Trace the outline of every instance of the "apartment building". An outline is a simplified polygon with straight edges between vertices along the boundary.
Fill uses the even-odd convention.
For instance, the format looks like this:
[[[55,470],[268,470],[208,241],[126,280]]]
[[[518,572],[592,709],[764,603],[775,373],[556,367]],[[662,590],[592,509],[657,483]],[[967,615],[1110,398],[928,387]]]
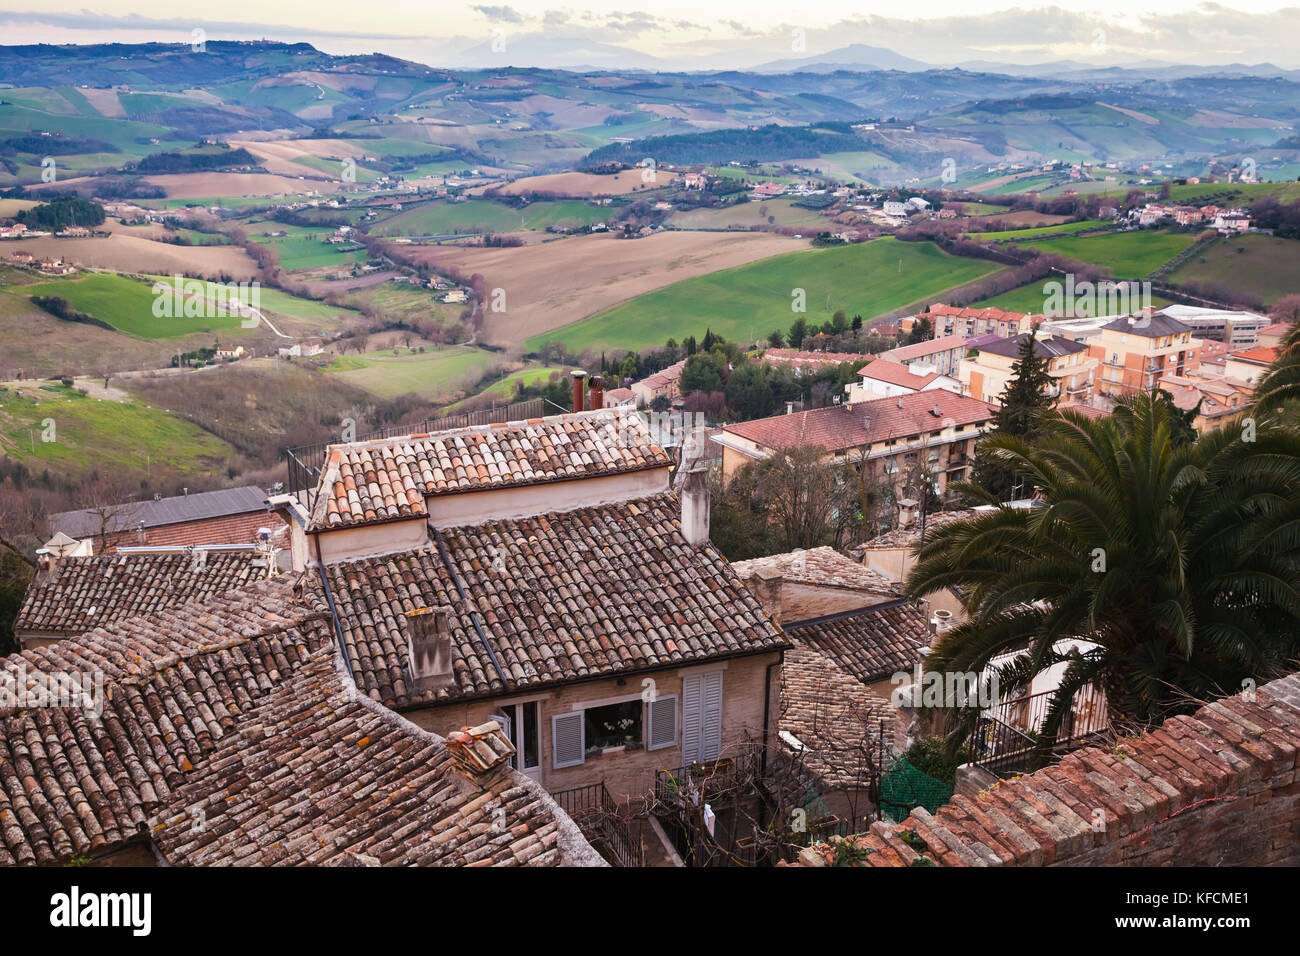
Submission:
[[[898,347],[883,353],[881,357],[906,366],[912,371],[918,374],[927,374],[931,372],[952,376],[956,374],[960,362],[966,350],[966,335],[950,335],[908,345]]]
[[[1192,327],[1172,317],[1158,312],[1117,317],[1105,323],[1088,341],[1089,354],[1099,362],[1099,373],[1095,387],[1099,394],[1114,398],[1154,389],[1166,374],[1183,375],[1199,368],[1200,340],[1192,337]]]
[[[1099,360],[1090,355],[1088,346],[1062,337],[1047,336],[1035,339],[1034,354],[1046,360],[1048,372],[1054,383],[1050,396],[1056,402],[1086,403],[1091,399]],[[962,361],[959,373],[962,393],[995,404],[999,403],[1001,395],[1014,376],[1013,370],[1029,332],[1015,337],[999,339],[973,347],[973,355]]]

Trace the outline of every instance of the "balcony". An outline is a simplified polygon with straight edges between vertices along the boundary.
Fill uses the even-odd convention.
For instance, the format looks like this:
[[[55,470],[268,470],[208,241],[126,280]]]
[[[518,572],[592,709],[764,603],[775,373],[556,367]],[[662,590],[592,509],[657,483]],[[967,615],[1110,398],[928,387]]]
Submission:
[[[625,814],[612,798],[603,781],[596,784],[552,792],[551,796],[580,829],[586,839],[609,864],[619,867],[644,867],[646,863],[643,846],[630,835]]]
[[[1058,757],[1092,742],[1110,727],[1105,697],[1095,685],[1088,685],[1075,694],[1054,738],[1041,734],[1054,690],[1002,702],[979,717],[969,744],[972,762],[1000,778],[1025,772],[1038,756]]]

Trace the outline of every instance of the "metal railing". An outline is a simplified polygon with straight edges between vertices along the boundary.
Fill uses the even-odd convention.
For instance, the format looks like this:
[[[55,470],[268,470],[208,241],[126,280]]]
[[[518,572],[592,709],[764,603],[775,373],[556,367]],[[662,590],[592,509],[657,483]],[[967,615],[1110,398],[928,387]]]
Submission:
[[[545,399],[537,398],[529,400],[472,412],[424,419],[420,422],[394,425],[357,437],[355,441],[368,441],[478,426],[543,417],[558,412],[548,411]],[[335,441],[298,446],[284,450],[288,473],[285,490],[290,493],[305,492],[309,495],[308,510],[314,508],[316,491],[324,465],[325,450]]]
[[[640,841],[632,837],[623,812],[602,782],[553,792],[550,795],[579,828],[592,846],[612,865],[620,867],[645,867],[644,849]]]
[[[1075,693],[1054,737],[1048,739],[1042,732],[1055,691],[1049,691],[1005,701],[981,715],[969,742],[972,762],[998,776],[1005,776],[1024,771],[1044,752],[1057,756],[1084,745],[1110,727],[1105,696],[1097,686],[1089,684]]]

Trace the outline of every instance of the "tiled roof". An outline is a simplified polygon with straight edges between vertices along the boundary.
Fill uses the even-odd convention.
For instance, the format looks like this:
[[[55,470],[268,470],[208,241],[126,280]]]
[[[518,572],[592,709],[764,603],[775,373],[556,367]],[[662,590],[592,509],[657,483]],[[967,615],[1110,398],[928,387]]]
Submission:
[[[898,362],[921,358],[942,352],[957,349],[965,349],[966,336],[952,335],[898,347],[883,353],[883,357]]]
[[[1104,329],[1151,338],[1193,331],[1192,327],[1171,316],[1158,312],[1146,315],[1121,316],[1104,325]]]
[[[776,348],[769,348],[763,354],[764,361],[771,363],[788,363],[798,365],[819,365],[838,364],[871,360],[872,356],[868,354],[829,352]]]
[[[1077,403],[1064,403],[1057,406],[1058,411],[1072,411],[1083,415],[1092,419],[1098,419],[1106,417],[1110,413],[1104,410],[1090,406]]]
[[[918,807],[900,824],[874,823],[867,833],[848,838],[858,847],[860,866],[915,866],[919,850],[939,866],[1162,865],[1236,866],[1295,864],[1296,853],[1286,808],[1294,796],[1295,755],[1300,746],[1300,675],[1294,674],[1260,686],[1254,693],[1222,698],[1188,715],[1172,716],[1152,731],[1111,741],[1107,747],[1086,747],[1067,754],[1056,765],[994,784],[970,796],[958,794],[932,814]],[[800,865],[829,866],[836,857],[836,846],[822,842],[801,852]],[[1201,808],[1200,820],[1183,814]],[[1247,839],[1231,838],[1247,830]]]
[[[1280,352],[1279,347],[1255,347],[1231,352],[1228,357],[1231,360],[1237,360],[1260,365],[1270,365],[1276,361]]]
[[[636,383],[656,390],[670,386],[679,380],[684,369],[685,359],[684,359],[650,375]]]
[[[51,533],[61,531],[75,538],[81,538],[124,530],[133,531],[142,524],[145,528],[250,513],[260,513],[270,518],[275,517],[267,512],[266,493],[259,487],[246,486],[235,488],[123,504],[103,511],[83,510],[58,513],[51,516],[48,521]]]
[[[201,564],[189,552],[117,554],[62,558],[52,569],[37,572],[30,584],[14,624],[15,631],[55,635],[75,635],[131,617],[152,614],[188,602],[205,600],[266,578],[266,556],[257,552],[207,551]]]
[[[357,694],[342,676],[328,647],[253,707],[237,732],[222,742],[155,817],[153,836],[163,856],[174,865],[323,865],[550,866],[593,861],[594,854],[538,785],[509,770],[486,774],[481,785],[473,775],[456,773],[446,742]],[[566,845],[579,851],[566,858]]]
[[[637,500],[442,530],[440,534],[470,600],[462,601],[436,547],[330,565],[328,574],[353,671],[362,690],[376,700],[396,706],[510,692],[595,677],[786,647],[781,633],[715,547],[692,548],[680,534],[677,501],[667,494]],[[453,686],[411,696],[405,611],[450,605],[455,679]],[[478,613],[488,641],[506,676],[502,682],[474,627],[470,611]]]
[[[802,550],[731,563],[732,568],[744,580],[763,570],[778,571],[783,580],[888,595],[893,594],[894,584],[886,577],[828,546]]]
[[[958,427],[990,421],[996,414],[994,407],[977,399],[943,390],[935,390],[896,397],[889,397],[847,405],[832,406],[725,426],[724,431],[748,439],[770,449],[784,449],[807,445],[821,446],[832,452],[861,447],[890,438],[901,438],[942,430],[946,421]],[[936,406],[940,412],[937,416],[932,413]]]
[[[897,528],[869,540],[861,546],[867,549],[882,548],[889,549],[903,547],[913,547],[919,543],[922,536],[921,523],[919,518],[904,528]],[[967,510],[935,512],[927,514],[925,524],[925,532],[953,521],[972,518],[981,513],[972,509]]]
[[[782,667],[780,730],[792,735],[804,746],[803,765],[818,777],[822,787],[864,788],[871,767],[868,753],[871,737],[883,728],[886,740],[892,740],[895,714],[886,700],[868,692],[864,685],[839,668],[834,661],[811,646],[801,645],[786,651]]]
[[[444,742],[356,694],[337,667],[328,611],[314,601],[295,600],[295,582],[283,577],[225,595],[208,609],[192,603],[149,618],[137,618],[0,661],[0,678],[11,693],[19,677],[29,688],[45,675],[101,675],[103,710],[98,720],[78,706],[39,706],[23,701],[0,712],[0,865],[54,865],[115,850],[146,836],[170,864],[412,863],[440,864],[593,862],[590,849],[547,796],[514,771],[478,780],[453,776]]]
[[[0,710],[0,864],[55,864],[119,847],[136,835],[155,809],[171,801],[189,773],[227,737],[263,696],[304,661],[311,650],[329,643],[329,630],[322,612],[293,602],[290,582],[280,578],[225,596],[212,610],[192,603],[149,618],[137,618],[0,660],[0,677],[12,691],[20,671],[29,685],[42,674],[103,675],[103,719],[92,722],[81,708],[46,706]]]
[[[532,420],[331,446],[322,478],[320,499],[310,528],[314,530],[361,525],[427,514],[424,497],[528,485],[670,466],[669,455],[651,442],[645,421],[635,412],[605,409]]]
[[[832,616],[807,623],[787,622],[784,629],[797,645],[810,646],[835,662],[839,667],[864,683],[877,682],[899,671],[910,671],[920,658],[920,649],[928,645],[930,635],[926,618],[914,605],[904,602],[890,603]]]
[[[925,375],[915,374],[905,365],[886,359],[877,359],[859,371],[860,376],[919,391],[940,375],[936,372]]]
[[[1088,345],[1064,338],[1049,335],[1035,338],[1034,351],[1035,356],[1048,358],[1088,351]],[[977,351],[990,353],[1014,358],[1018,357],[1024,340],[1028,338],[1029,333],[1023,333],[1016,336],[999,339],[979,346]]]

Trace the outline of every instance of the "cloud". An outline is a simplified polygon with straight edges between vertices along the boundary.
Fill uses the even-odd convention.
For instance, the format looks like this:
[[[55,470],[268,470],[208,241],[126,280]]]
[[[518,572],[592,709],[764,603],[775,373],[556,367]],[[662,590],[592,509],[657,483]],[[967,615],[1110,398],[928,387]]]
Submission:
[[[182,19],[154,18],[132,14],[118,17],[83,11],[76,13],[62,13],[50,11],[28,12],[0,11],[0,26],[48,26],[76,30],[103,31],[175,31],[179,42],[188,42],[191,31],[197,27],[209,32],[252,37],[266,37],[278,40],[318,37],[332,37],[363,40],[408,40],[408,35],[361,31],[329,31],[318,27],[260,24],[204,20],[191,17]]]
[[[528,19],[525,15],[509,6],[472,5],[471,9],[492,20],[510,23],[523,23]]]

